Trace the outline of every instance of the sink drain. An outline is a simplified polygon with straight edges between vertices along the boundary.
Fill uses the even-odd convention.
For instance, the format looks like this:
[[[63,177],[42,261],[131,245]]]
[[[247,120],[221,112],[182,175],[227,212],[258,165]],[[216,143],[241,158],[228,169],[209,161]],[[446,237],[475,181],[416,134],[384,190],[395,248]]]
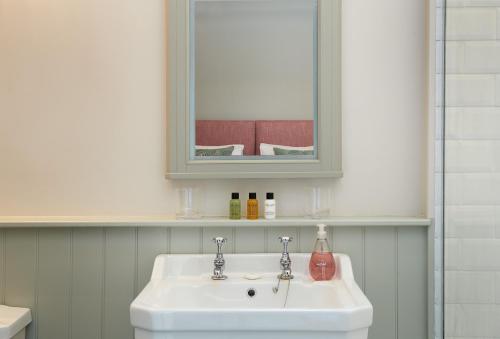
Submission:
[[[253,288],[251,288],[247,290],[247,295],[251,298],[255,297],[256,293],[256,290]]]

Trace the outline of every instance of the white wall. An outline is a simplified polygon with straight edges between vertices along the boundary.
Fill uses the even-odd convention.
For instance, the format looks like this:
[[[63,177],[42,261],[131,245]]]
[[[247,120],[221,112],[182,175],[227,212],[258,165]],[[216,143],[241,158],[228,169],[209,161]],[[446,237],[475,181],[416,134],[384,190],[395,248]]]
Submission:
[[[174,213],[173,183],[165,180],[166,68],[165,0],[112,0],[0,0],[0,215],[160,215]],[[332,186],[335,200],[332,206],[336,215],[419,215],[425,212],[426,153],[425,102],[426,79],[425,2],[418,0],[389,0],[373,1],[352,0],[343,2],[343,147],[344,179],[320,181],[324,186]],[[208,214],[225,213],[229,191],[276,191],[282,214],[297,214],[304,201],[302,188],[308,180],[204,181],[209,200]]]
[[[462,1],[454,0],[447,3],[446,86],[445,202],[445,292],[445,328],[446,338],[467,337],[500,338],[500,259],[500,28],[500,1]]]

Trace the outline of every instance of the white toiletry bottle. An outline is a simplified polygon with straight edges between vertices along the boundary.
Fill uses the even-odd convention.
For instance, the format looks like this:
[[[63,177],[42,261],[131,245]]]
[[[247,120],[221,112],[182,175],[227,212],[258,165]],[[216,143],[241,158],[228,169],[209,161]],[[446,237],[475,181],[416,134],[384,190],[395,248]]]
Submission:
[[[265,209],[265,219],[271,220],[276,218],[276,202],[274,198],[274,193],[267,193],[266,196],[265,205],[264,203]]]

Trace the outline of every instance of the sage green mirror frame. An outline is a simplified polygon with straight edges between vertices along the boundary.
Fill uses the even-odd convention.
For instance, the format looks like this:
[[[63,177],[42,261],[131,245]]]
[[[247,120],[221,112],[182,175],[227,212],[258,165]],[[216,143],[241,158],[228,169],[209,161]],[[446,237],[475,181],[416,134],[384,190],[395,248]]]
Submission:
[[[318,70],[317,159],[204,160],[192,160],[190,147],[194,132],[190,127],[190,90],[192,84],[190,70],[190,0],[168,0],[168,88],[169,96],[167,130],[168,131],[167,178],[172,179],[271,178],[299,178],[342,177],[341,152],[342,128],[341,111],[341,0],[318,0]]]

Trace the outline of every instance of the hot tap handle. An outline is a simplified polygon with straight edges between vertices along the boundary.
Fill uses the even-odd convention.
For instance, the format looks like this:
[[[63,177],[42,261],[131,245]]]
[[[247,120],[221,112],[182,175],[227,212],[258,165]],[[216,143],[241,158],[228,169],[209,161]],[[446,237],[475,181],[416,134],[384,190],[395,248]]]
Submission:
[[[292,242],[293,238],[293,237],[286,236],[283,236],[278,238],[279,239],[281,243],[287,243]]]
[[[222,252],[222,246],[226,243],[227,239],[222,237],[216,237],[212,239],[217,246],[217,252],[220,253]]]

